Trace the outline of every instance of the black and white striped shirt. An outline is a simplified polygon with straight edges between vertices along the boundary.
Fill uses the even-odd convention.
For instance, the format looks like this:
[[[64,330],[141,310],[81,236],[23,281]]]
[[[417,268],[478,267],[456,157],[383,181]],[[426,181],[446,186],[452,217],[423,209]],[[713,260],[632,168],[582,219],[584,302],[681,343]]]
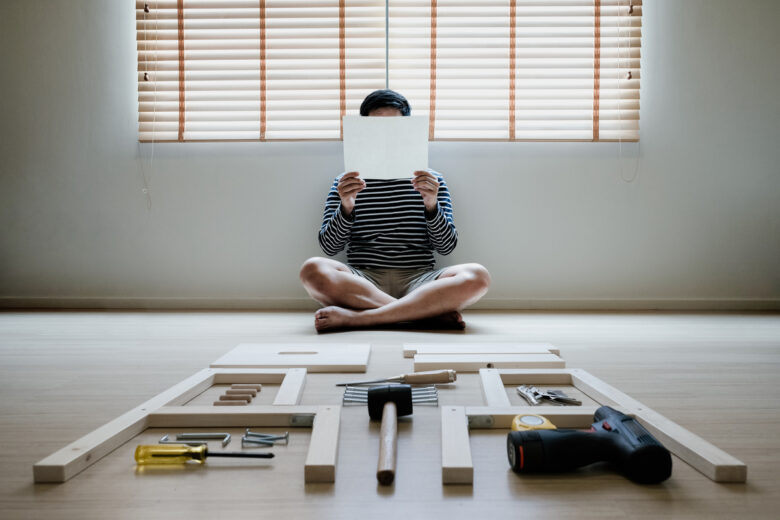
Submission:
[[[454,224],[451,199],[444,179],[439,173],[431,171],[439,180],[438,201],[435,213],[431,216],[426,215],[421,194],[414,190],[410,178],[385,180],[365,179],[366,188],[357,195],[354,209],[350,219],[341,212],[341,203],[337,188],[341,175],[336,178],[327,197],[322,225],[319,235],[320,246],[327,255],[333,256],[347,247],[348,264],[360,268],[434,268],[433,250],[446,256],[455,248],[457,241],[457,232]]]

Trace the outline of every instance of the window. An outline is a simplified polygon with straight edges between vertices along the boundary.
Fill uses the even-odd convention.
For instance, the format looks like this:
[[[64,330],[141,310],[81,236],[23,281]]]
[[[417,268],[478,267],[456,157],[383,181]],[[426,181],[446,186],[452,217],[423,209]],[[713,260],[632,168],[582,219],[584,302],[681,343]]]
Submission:
[[[431,140],[580,140],[585,141],[638,140],[641,27],[641,0],[161,0],[136,3],[138,56],[139,134],[140,141],[277,140],[340,139],[342,114],[355,114],[364,96],[377,88],[392,88],[407,96],[415,114],[430,117],[429,136]]]

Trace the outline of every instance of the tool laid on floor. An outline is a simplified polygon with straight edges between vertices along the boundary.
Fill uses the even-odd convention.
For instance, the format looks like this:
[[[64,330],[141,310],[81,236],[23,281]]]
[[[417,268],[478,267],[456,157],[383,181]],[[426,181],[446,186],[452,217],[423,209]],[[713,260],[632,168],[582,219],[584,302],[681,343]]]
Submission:
[[[289,442],[289,432],[285,432],[284,434],[270,434],[255,432],[253,432],[247,427],[245,434],[242,438],[242,447],[247,448],[272,447],[279,442],[287,445]]]
[[[150,464],[180,464],[185,463],[190,460],[194,460],[203,463],[207,457],[264,458],[274,458],[274,453],[254,453],[232,452],[209,452],[207,445],[195,446],[190,446],[183,444],[164,444],[160,445],[138,445],[135,452],[135,460],[139,465]]]
[[[418,404],[438,404],[438,389],[434,386],[428,386],[426,387],[419,387],[411,388],[411,398],[413,403]],[[367,403],[369,394],[372,389],[361,387],[355,387],[347,386],[344,391],[343,404],[354,403]],[[409,387],[409,385],[384,385],[387,386],[398,386]]]
[[[390,485],[394,479],[396,464],[397,432],[397,418],[402,416],[411,415],[413,410],[413,404],[412,389],[410,385],[400,385],[393,384],[379,386],[368,389],[366,401],[369,415],[372,420],[377,420],[381,419],[379,455],[377,469],[377,479],[380,485]]]
[[[545,417],[533,414],[521,414],[523,415],[518,415],[513,419],[511,427],[512,431],[547,430],[551,430],[556,429],[556,426]]]
[[[672,460],[669,451],[633,418],[607,406],[602,406],[596,410],[591,430],[585,431],[567,429],[519,431],[509,432],[507,439],[507,450],[510,467],[517,473],[568,471],[597,462],[608,461],[632,481],[642,484],[657,484],[670,477],[672,469]]]
[[[178,441],[193,441],[216,440],[220,440],[223,447],[227,446],[231,440],[231,434],[226,432],[210,432],[206,433],[183,433],[175,435]]]
[[[335,386],[351,386],[384,383],[421,384],[445,384],[454,382],[457,378],[457,374],[455,370],[437,370],[435,371],[418,372],[403,374],[383,379],[345,383],[340,383]]]
[[[535,406],[542,404],[543,400],[545,404],[562,405],[572,405],[579,406],[583,404],[580,400],[570,397],[561,390],[551,390],[543,391],[533,386],[524,385],[517,387],[517,393],[527,401],[530,405]]]

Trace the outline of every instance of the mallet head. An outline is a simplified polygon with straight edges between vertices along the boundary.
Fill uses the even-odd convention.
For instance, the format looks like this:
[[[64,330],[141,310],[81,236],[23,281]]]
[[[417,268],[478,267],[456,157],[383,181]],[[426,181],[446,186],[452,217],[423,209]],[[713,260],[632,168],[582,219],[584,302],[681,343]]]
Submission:
[[[370,418],[374,420],[381,420],[384,406],[388,402],[392,402],[396,405],[398,417],[412,414],[412,390],[410,385],[404,384],[385,385],[374,387],[368,390],[368,410]]]

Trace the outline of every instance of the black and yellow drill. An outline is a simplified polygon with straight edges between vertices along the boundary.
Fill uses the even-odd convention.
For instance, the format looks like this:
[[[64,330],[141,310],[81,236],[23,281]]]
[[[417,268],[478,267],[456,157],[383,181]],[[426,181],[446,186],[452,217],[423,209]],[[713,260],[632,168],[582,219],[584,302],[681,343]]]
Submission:
[[[568,471],[597,462],[609,462],[632,481],[642,484],[653,484],[662,482],[671,476],[672,462],[670,452],[633,418],[607,406],[602,406],[595,412],[593,425],[589,431],[562,429],[515,431],[509,433],[507,443],[509,463],[513,470],[519,473]]]

